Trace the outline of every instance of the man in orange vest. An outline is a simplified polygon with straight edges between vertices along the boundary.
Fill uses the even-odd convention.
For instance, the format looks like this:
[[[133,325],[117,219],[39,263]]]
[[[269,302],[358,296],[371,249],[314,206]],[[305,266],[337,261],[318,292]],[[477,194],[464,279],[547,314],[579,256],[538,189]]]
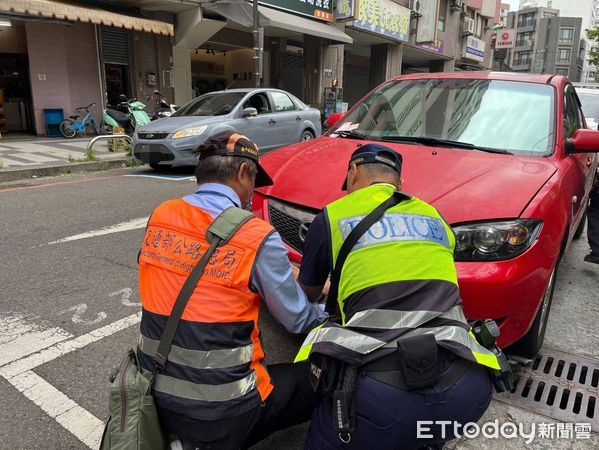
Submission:
[[[163,427],[180,438],[184,448],[235,449],[251,445],[273,432],[308,420],[318,400],[308,383],[308,366],[304,364],[276,364],[265,367],[258,323],[260,301],[264,300],[272,315],[292,333],[306,332],[326,320],[326,313],[316,304],[310,303],[294,278],[286,250],[278,233],[265,221],[255,217],[244,223],[227,243],[217,249],[207,265],[183,313],[165,366],[155,378],[153,392]],[[213,136],[197,149],[199,160],[195,173],[198,184],[196,192],[183,198],[167,201],[156,208],[149,220],[139,257],[142,312],[139,360],[143,370],[152,371],[155,366],[152,360],[177,295],[191,270],[209,246],[205,233],[215,217],[230,207],[248,207],[255,187],[271,185],[273,181],[259,164],[257,146],[244,136],[230,132],[223,132]]]

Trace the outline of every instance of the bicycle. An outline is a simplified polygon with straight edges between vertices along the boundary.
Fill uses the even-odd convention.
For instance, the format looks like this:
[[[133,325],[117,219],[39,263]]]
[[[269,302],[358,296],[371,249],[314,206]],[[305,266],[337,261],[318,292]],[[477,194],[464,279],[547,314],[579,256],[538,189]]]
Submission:
[[[95,106],[96,102],[84,107],[79,107],[75,109],[76,111],[85,110],[86,114],[82,120],[78,120],[79,115],[71,115],[68,119],[64,119],[59,125],[60,133],[66,138],[73,138],[78,133],[84,133],[87,125],[91,125],[97,135],[100,135],[100,130],[92,114],[89,110],[89,108]]]

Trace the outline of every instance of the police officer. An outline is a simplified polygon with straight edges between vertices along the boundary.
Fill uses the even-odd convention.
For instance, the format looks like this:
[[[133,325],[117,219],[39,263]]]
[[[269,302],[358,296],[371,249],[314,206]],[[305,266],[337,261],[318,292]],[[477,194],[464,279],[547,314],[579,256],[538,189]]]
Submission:
[[[308,365],[276,364],[265,366],[258,321],[261,299],[265,302],[273,316],[292,333],[306,332],[326,319],[326,315],[318,305],[309,302],[294,278],[285,248],[278,233],[266,222],[255,217],[244,224],[227,243],[217,249],[208,263],[183,313],[165,366],[154,379],[153,392],[162,426],[180,438],[184,449],[235,449],[251,445],[274,431],[308,420],[318,399],[308,384]],[[259,164],[258,147],[244,136],[228,131],[213,136],[197,149],[199,160],[195,173],[198,184],[197,190],[186,197],[165,202],[156,208],[149,221],[139,258],[142,312],[139,360],[143,370],[152,371],[155,366],[152,360],[178,293],[192,268],[209,246],[205,233],[216,216],[231,207],[248,207],[255,187],[271,185],[273,181]]]
[[[597,174],[595,178],[595,183],[590,195],[590,204],[587,211],[588,226],[587,231],[588,242],[591,249],[591,252],[584,257],[584,261],[596,264],[599,264],[599,177]]]
[[[462,424],[479,420],[491,401],[491,385],[488,368],[498,369],[498,358],[475,340],[463,315],[453,256],[455,239],[451,229],[435,209],[421,200],[400,193],[402,156],[389,148],[375,143],[358,147],[351,157],[343,189],[349,194],[327,206],[312,222],[304,244],[302,264],[298,280],[310,299],[318,299],[328,277],[332,272],[329,302],[335,295],[341,316],[338,324],[331,321],[309,333],[295,361],[310,359],[313,385],[326,395],[312,417],[305,448],[316,450],[345,448],[406,449],[430,445],[453,438],[453,428],[438,424],[424,423],[418,428],[417,421],[457,421]],[[379,209],[377,221],[363,227],[372,212]]]

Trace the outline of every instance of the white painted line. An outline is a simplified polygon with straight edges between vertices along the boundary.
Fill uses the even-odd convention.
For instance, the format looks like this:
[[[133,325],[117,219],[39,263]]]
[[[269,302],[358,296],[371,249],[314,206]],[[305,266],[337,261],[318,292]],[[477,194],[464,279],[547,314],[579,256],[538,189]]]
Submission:
[[[10,383],[46,413],[90,448],[98,449],[104,426],[103,422],[64,394],[38,375],[31,371],[26,371],[8,380]]]
[[[72,338],[74,336],[63,329],[58,327],[44,326],[44,324],[33,323],[32,318],[16,313],[6,313],[0,316],[0,366],[2,366],[49,347],[59,342]]]
[[[135,174],[134,174],[129,174],[124,176],[133,177],[141,177],[159,179],[163,180],[178,181],[188,181],[195,180],[195,176],[183,177],[164,175],[165,176],[159,175]]]
[[[108,227],[71,236],[40,245],[50,245],[83,239],[133,230],[145,228],[149,217],[142,217],[113,225]]]
[[[141,318],[141,311],[117,321],[70,340],[64,341],[21,359],[0,367],[0,375],[8,380],[18,375],[62,356],[68,353],[75,351],[136,324],[140,322]]]

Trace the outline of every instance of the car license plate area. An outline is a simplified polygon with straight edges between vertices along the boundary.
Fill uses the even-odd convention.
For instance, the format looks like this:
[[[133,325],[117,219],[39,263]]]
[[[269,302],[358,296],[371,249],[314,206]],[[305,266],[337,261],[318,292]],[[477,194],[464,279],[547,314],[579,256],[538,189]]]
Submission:
[[[166,146],[159,144],[138,144],[135,148],[134,153],[135,157],[139,159],[144,163],[158,163],[164,161],[170,161],[174,159],[174,156]]]

